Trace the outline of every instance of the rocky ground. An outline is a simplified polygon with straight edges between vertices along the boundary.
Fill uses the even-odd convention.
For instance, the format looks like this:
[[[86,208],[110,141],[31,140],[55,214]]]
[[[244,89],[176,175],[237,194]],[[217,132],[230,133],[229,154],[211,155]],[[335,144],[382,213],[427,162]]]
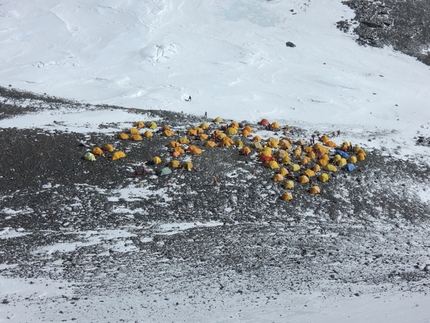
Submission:
[[[342,2],[351,8],[355,11],[355,17],[351,20],[343,20],[338,23],[338,27],[346,32],[351,32],[358,35],[357,42],[361,45],[366,45],[378,47],[390,46],[395,50],[406,54],[415,57],[426,65],[430,65],[430,4],[428,1],[412,0],[401,1],[395,0],[373,1],[363,0],[350,0]]]
[[[149,174],[141,174],[140,169],[156,154],[167,160],[170,151],[165,147],[171,139],[159,136],[139,142],[120,141],[115,133],[108,135],[96,132],[86,134],[30,129],[3,128],[0,132],[0,140],[2,148],[0,178],[0,274],[4,277],[19,277],[27,279],[29,284],[43,278],[67,282],[74,291],[73,305],[90,296],[112,295],[138,292],[151,307],[153,293],[157,293],[168,299],[178,292],[190,294],[190,299],[183,302],[204,302],[204,296],[237,294],[251,295],[264,294],[271,298],[281,291],[316,292],[352,296],[376,290],[400,290],[428,293],[430,288],[429,223],[430,205],[425,197],[429,184],[428,174],[430,166],[426,160],[415,156],[406,161],[377,150],[368,152],[367,158],[354,172],[337,172],[328,183],[321,184],[322,192],[318,195],[308,194],[309,184],[296,184],[293,201],[284,201],[279,198],[285,190],[281,184],[271,180],[274,171],[261,166],[255,155],[241,156],[236,148],[204,148],[204,155],[191,157],[196,169],[190,172],[175,170],[171,175],[159,176],[158,172],[166,163],[152,166],[146,164]],[[93,106],[2,88],[1,118],[8,118],[16,114],[31,113],[41,109],[123,109],[119,107]],[[167,124],[183,135],[187,127],[200,124],[204,118],[162,111],[136,111],[130,114],[130,124],[140,119],[140,112],[157,120],[158,124]],[[106,155],[93,162],[82,159],[85,152],[108,141],[126,151],[128,157],[114,162]],[[309,130],[294,128],[294,139],[310,138]],[[20,300],[9,294],[3,301],[3,306],[11,306]],[[124,195],[123,191],[136,192],[134,196]],[[213,176],[217,177],[219,184],[213,185]],[[202,297],[198,300],[192,298],[197,293]],[[195,140],[194,144],[202,147],[202,142]],[[43,312],[40,318],[49,319]]]

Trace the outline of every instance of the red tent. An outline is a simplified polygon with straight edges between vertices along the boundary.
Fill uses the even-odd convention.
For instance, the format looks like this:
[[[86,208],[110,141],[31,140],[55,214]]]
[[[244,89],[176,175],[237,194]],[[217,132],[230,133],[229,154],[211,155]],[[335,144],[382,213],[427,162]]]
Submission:
[[[268,120],[266,119],[262,119],[259,123],[260,125],[265,126],[269,125],[270,124]]]
[[[267,163],[271,161],[272,159],[272,157],[270,156],[261,156],[259,161],[263,163]]]

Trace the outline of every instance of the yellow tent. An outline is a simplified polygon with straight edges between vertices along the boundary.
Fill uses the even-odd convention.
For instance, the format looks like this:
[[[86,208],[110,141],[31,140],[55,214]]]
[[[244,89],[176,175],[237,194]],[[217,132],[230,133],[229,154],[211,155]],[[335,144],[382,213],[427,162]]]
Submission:
[[[208,141],[205,143],[205,147],[216,147],[217,145],[218,144],[213,141]]]
[[[145,123],[141,121],[137,121],[135,125],[137,128],[142,128],[146,125],[143,124]]]
[[[366,157],[365,153],[361,153],[361,152],[357,154],[357,160],[360,161],[364,161]]]
[[[312,159],[315,159],[316,157],[315,153],[313,151],[309,153],[308,152],[308,157]]]
[[[202,154],[202,150],[199,148],[193,145],[191,145],[190,147],[189,145],[188,152],[193,155],[198,155]]]
[[[271,137],[267,140],[267,146],[271,148],[278,148],[278,144],[279,140],[277,138]]]
[[[281,159],[287,156],[288,156],[288,155],[287,151],[283,150],[284,149],[280,149],[276,151],[275,156],[279,159]]]
[[[309,190],[310,193],[313,194],[319,194],[320,192],[321,191],[319,186],[312,186]]]
[[[306,165],[310,163],[311,161],[311,159],[309,157],[305,156],[303,157],[302,157],[301,161],[301,165]]]
[[[198,132],[197,130],[193,128],[194,129],[190,129],[187,131],[187,135],[190,136],[197,136]]]
[[[312,169],[314,172],[318,172],[322,170],[321,169],[319,165],[317,164],[316,163]]]
[[[121,133],[118,135],[119,139],[125,140],[128,140],[129,139],[129,135],[125,133]]]
[[[319,163],[317,164],[324,167],[326,166],[330,163],[329,162],[327,159],[326,159],[323,158],[319,159],[317,163]]]
[[[272,156],[272,152],[271,148],[267,147],[263,148],[259,153],[259,156]]]
[[[273,180],[276,182],[282,181],[284,180],[284,176],[281,174],[278,173],[274,175]]]
[[[109,152],[113,152],[114,151],[114,147],[110,144],[105,144],[103,147],[103,149]]]
[[[175,148],[180,146],[180,143],[176,141],[171,141],[168,145],[169,148]]]
[[[333,161],[336,163],[341,160],[342,156],[338,154],[337,154],[333,157]]]
[[[92,153],[95,155],[103,155],[103,150],[99,147],[95,147],[92,149]]]
[[[304,184],[309,182],[309,178],[305,175],[303,175],[299,177],[298,180],[299,183]]]
[[[167,129],[163,131],[163,135],[167,137],[171,137],[175,135],[173,131]]]
[[[157,124],[155,122],[151,121],[148,125],[148,126],[150,129],[154,129],[157,128]]]
[[[193,168],[193,163],[191,161],[187,161],[183,163],[183,168],[189,171],[191,171]]]
[[[129,133],[133,135],[136,134],[140,134],[138,129],[133,127],[134,128],[130,128],[129,132],[131,132]]]
[[[169,165],[171,168],[175,168],[179,167],[180,163],[178,160],[171,160],[169,164]]]
[[[278,122],[273,122],[270,126],[271,129],[274,130],[280,129],[280,126]]]
[[[169,126],[168,125],[164,125],[162,128],[162,131],[169,130],[170,131],[171,130]]]
[[[208,139],[208,135],[204,133],[203,133],[201,134],[200,135],[200,140],[207,140]]]
[[[158,156],[154,156],[152,160],[154,164],[160,164],[162,161],[162,159]]]
[[[243,129],[241,134],[242,134],[243,137],[247,137],[251,135],[251,134],[248,130],[244,129]]]
[[[335,142],[331,141],[327,141],[325,144],[326,146],[334,148],[335,147],[337,147],[337,144]]]
[[[221,141],[221,145],[225,147],[229,147],[234,144],[233,140],[230,138],[226,136],[224,137],[223,137]]]
[[[239,125],[238,122],[234,121],[230,124],[229,128],[230,127],[234,127],[233,128],[239,129]]]
[[[289,166],[288,170],[291,172],[299,171],[300,169],[300,165],[296,164],[293,164]]]
[[[244,145],[243,141],[241,140],[236,140],[234,144],[235,144],[236,147],[242,148]]]
[[[325,135],[323,135],[320,139],[320,141],[324,143],[324,144],[328,142],[329,140],[329,138]]]
[[[284,186],[286,189],[293,189],[294,187],[294,181],[292,180],[287,180]]]
[[[303,174],[310,178],[315,176],[315,172],[310,169],[306,169],[308,170],[305,170]]]
[[[219,117],[215,118],[213,121],[214,123],[218,123],[218,124],[223,122],[223,120]]]
[[[323,169],[327,171],[333,172],[337,172],[337,170],[336,166],[332,165],[333,164],[329,164],[323,167]]]
[[[135,134],[131,136],[130,139],[136,141],[142,141],[142,139],[141,135],[137,134]]]
[[[313,148],[311,146],[307,146],[304,148],[304,152],[309,153],[313,152]]]
[[[323,173],[318,176],[318,180],[322,182],[327,182],[329,179],[329,177],[327,173]]]
[[[293,154],[295,157],[299,157],[302,153],[302,149],[299,147],[298,147],[294,150]]]
[[[182,137],[180,138],[179,139],[179,143],[182,144],[189,144],[190,142],[190,140],[188,138]]]
[[[240,154],[245,155],[249,155],[251,153],[251,149],[248,147],[246,146],[242,148],[240,152]]]
[[[179,146],[174,148],[174,153],[177,153],[175,154],[173,155],[180,156],[178,155],[183,154],[186,152]]]
[[[355,164],[357,161],[357,157],[355,156],[351,156],[350,158],[349,156],[348,163],[350,163]]]
[[[199,134],[204,133],[204,129],[203,129],[199,127],[195,127],[194,130],[196,130],[197,134]]]
[[[150,131],[148,130],[142,135],[147,138],[152,138],[153,137],[153,133]]]
[[[84,159],[90,161],[96,161],[96,158],[93,153],[89,152],[88,152],[84,155]]]
[[[273,160],[265,164],[265,166],[271,169],[276,169],[280,168],[280,167],[276,161]]]
[[[200,129],[201,128],[206,130],[207,129],[209,129],[209,125],[205,122],[204,122],[200,125]]]
[[[345,158],[341,158],[336,164],[338,165],[336,166],[342,167],[346,165],[347,164],[347,160]]]
[[[283,167],[277,172],[283,176],[285,176],[289,173],[287,169]]]
[[[282,200],[292,200],[293,198],[291,192],[285,192],[281,197]]]
[[[126,156],[126,154],[122,151],[116,151],[112,156],[112,160],[119,160],[117,159],[125,158]]]
[[[251,148],[252,147],[256,149],[263,149],[263,147],[261,143],[262,142],[257,141],[253,141],[251,144]]]
[[[288,165],[291,163],[291,160],[289,156],[288,155],[284,157],[283,157],[281,161],[281,164]]]
[[[283,149],[287,150],[291,150],[292,146],[291,148],[291,144],[288,140],[284,139],[279,142],[279,146]]]

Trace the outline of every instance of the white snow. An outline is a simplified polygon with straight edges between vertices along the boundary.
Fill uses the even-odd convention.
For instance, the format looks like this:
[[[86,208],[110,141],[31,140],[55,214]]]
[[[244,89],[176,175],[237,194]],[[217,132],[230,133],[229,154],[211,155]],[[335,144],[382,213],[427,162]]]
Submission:
[[[317,0],[297,1],[217,0],[206,2],[195,0],[150,0],[146,1],[80,0],[64,3],[58,0],[35,1],[16,0],[2,2],[0,8],[0,85],[78,100],[83,103],[119,105],[132,109],[160,109],[226,118],[256,122],[263,118],[322,132],[341,130],[343,139],[372,148],[387,147],[389,151],[403,156],[417,154],[425,156],[424,162],[428,162],[430,148],[415,146],[415,135],[430,136],[430,86],[430,68],[414,59],[387,48],[358,47],[354,40],[355,36],[343,33],[333,26],[339,20],[353,17],[353,12],[339,1]],[[410,294],[387,294],[378,298],[368,295],[357,298],[330,298],[281,294],[277,300],[250,307],[250,303],[232,296],[226,303],[219,301],[210,315],[204,308],[193,309],[193,321],[222,322],[242,321],[251,322],[287,321],[294,322],[430,322],[428,311],[429,296]],[[49,110],[0,121],[0,127],[37,127],[83,132],[113,132],[118,128],[98,128],[102,124],[117,123],[126,127],[137,120],[131,113],[107,110],[97,111],[61,109],[57,111]],[[68,293],[69,289],[58,290],[59,283],[41,281],[31,284],[21,280],[1,277],[0,282],[0,297],[12,294],[17,306],[7,308],[0,304],[0,316],[16,322],[31,321],[39,310],[35,297],[48,302],[50,297]],[[126,230],[82,233],[82,246],[108,241],[115,250],[132,250],[122,241],[134,235]],[[115,192],[113,199],[130,200],[149,197],[149,187],[132,186]],[[173,223],[160,226],[161,232],[176,232],[199,226],[218,225],[222,223]],[[77,311],[75,315],[88,321],[97,320],[106,308],[100,302],[93,312]],[[78,245],[65,243],[42,248],[38,252],[50,253],[75,249]],[[409,192],[428,202],[429,196],[425,187],[411,187]],[[165,313],[170,319],[190,317],[190,311],[175,312],[170,307]],[[15,237],[26,233],[6,230],[0,232],[0,239]],[[168,204],[166,189],[150,192]],[[127,304],[139,309],[138,298],[131,295]],[[3,208],[2,212],[12,216],[19,211]],[[296,48],[285,47],[285,41],[295,42]],[[151,242],[151,236],[144,236],[141,241]],[[184,101],[191,94],[192,102]],[[135,315],[146,315],[143,310]],[[121,299],[114,306],[121,306]],[[62,307],[54,303],[53,308]]]

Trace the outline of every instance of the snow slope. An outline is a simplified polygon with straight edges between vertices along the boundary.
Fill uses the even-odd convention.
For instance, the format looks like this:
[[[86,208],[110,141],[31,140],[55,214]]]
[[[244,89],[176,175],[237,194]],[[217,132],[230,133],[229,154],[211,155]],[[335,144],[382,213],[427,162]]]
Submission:
[[[416,60],[391,50],[357,46],[352,35],[345,34],[334,27],[338,20],[354,16],[353,12],[336,0],[271,1],[244,0],[180,1],[158,0],[141,1],[81,0],[68,3],[57,0],[36,1],[16,0],[2,2],[0,6],[0,73],[1,85],[98,104],[119,105],[135,109],[158,109],[221,117],[256,122],[262,117],[310,129],[330,132],[339,129],[356,143],[378,148],[387,147],[405,155],[413,153],[430,156],[429,148],[414,146],[416,135],[430,136],[430,111],[428,104],[430,77],[429,68]],[[418,322],[430,322],[425,306],[429,298],[421,295],[388,295],[376,300],[370,296],[341,300],[282,294],[277,301],[248,309],[249,303],[235,298],[217,301],[215,314],[204,316],[208,308],[200,308],[193,320],[199,321],[211,316],[213,322],[243,321],[250,322],[285,321],[279,317],[285,313],[280,304],[296,301],[289,316],[292,322],[344,322],[347,318],[352,322],[380,322],[388,319],[392,322],[403,322],[411,318]],[[12,120],[1,120],[0,126],[66,128],[70,131],[99,131],[97,124],[108,120],[128,121],[127,113],[103,112],[103,120],[97,112],[58,111],[40,115],[36,118],[26,116]],[[39,301],[58,294],[58,283],[44,282],[32,284],[34,290],[17,280],[1,279],[1,294],[16,295],[16,299],[35,298]],[[39,311],[36,301],[29,309],[6,314],[17,321],[32,321],[32,311]],[[160,296],[160,311],[154,321],[162,321],[162,314],[175,321],[175,312]],[[177,318],[186,319],[191,313],[185,310]],[[122,306],[122,300],[116,299],[113,308]],[[285,46],[286,40],[297,45],[293,48]],[[54,120],[66,123],[65,127],[53,124]],[[127,305],[137,308],[134,297]],[[7,237],[13,237],[21,233],[10,231]],[[90,319],[97,320],[99,313],[93,313]],[[134,315],[146,315],[144,309]],[[192,102],[184,101],[191,94]]]

